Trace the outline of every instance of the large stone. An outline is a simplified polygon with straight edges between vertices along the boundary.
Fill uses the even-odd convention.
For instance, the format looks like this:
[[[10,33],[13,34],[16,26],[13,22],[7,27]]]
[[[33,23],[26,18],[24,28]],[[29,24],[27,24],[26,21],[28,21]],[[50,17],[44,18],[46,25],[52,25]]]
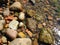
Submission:
[[[55,43],[54,42],[54,38],[52,32],[51,33],[50,29],[45,29],[45,28],[41,30],[40,35],[40,41],[51,44]]]
[[[35,21],[35,20],[31,18],[27,18],[27,24],[28,28],[32,30],[32,31],[36,30],[36,27],[37,21]]]
[[[17,31],[16,31],[12,29],[8,28],[6,31],[6,33],[11,39],[15,39],[17,36]]]
[[[18,38],[14,40],[8,45],[32,45],[32,41],[28,38]]]

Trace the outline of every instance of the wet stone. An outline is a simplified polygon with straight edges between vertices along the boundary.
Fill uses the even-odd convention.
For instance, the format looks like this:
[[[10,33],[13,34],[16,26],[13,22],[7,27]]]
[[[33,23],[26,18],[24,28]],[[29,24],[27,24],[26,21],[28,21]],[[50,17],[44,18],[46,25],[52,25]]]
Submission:
[[[27,18],[27,21],[28,25],[27,23],[28,28],[32,30],[33,32],[36,28],[37,21],[31,18]]]

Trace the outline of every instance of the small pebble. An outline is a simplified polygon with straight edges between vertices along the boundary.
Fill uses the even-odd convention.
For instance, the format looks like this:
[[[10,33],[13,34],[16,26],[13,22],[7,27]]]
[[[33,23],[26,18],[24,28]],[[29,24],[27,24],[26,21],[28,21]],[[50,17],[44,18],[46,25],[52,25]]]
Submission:
[[[33,35],[33,33],[27,29],[26,32],[31,38]]]
[[[20,27],[23,27],[24,25],[23,21],[22,23],[21,21],[19,24]]]
[[[19,17],[20,20],[24,20],[25,18],[25,14],[22,12],[20,12]]]
[[[2,41],[3,43],[7,43],[7,38],[4,36],[2,36]]]
[[[18,35],[18,36],[22,38],[26,38],[26,36],[23,32],[19,32]]]

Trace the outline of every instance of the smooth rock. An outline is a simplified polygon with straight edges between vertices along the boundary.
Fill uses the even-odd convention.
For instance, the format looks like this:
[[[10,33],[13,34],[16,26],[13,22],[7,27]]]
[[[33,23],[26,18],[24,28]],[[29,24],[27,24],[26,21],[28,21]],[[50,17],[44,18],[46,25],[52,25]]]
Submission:
[[[26,32],[31,38],[33,35],[33,33],[27,29],[26,28]]]
[[[15,39],[17,36],[17,31],[16,31],[12,29],[8,28],[6,31],[6,35],[8,35],[11,39]]]
[[[33,42],[33,45],[38,45],[38,40],[36,38]]]
[[[21,21],[19,24],[19,27],[23,27],[24,25],[23,21],[22,23]]]
[[[7,43],[7,39],[4,35],[2,38],[2,42],[5,43]]]
[[[18,35],[18,36],[22,38],[26,38],[26,36],[23,32],[19,32]]]
[[[19,17],[20,20],[24,20],[25,18],[25,14],[22,12],[20,12]]]
[[[8,45],[32,45],[32,43],[31,39],[27,38],[18,38],[14,40]]]
[[[9,28],[14,29],[12,30],[17,30],[19,22],[15,20],[12,20],[9,24]]]
[[[20,2],[15,2],[9,7],[12,8],[17,8],[21,10],[23,10],[22,6]]]

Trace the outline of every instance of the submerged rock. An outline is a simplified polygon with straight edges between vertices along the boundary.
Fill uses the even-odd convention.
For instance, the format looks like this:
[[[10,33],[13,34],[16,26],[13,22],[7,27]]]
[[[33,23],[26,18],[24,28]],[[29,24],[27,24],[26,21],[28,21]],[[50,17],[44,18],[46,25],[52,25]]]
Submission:
[[[36,27],[37,21],[31,18],[27,18],[27,24],[28,28],[32,30],[32,31],[36,30]]]
[[[51,32],[46,29],[42,29],[40,33],[40,41],[50,44],[53,44],[54,43],[54,39],[52,34],[51,33],[53,32]]]

